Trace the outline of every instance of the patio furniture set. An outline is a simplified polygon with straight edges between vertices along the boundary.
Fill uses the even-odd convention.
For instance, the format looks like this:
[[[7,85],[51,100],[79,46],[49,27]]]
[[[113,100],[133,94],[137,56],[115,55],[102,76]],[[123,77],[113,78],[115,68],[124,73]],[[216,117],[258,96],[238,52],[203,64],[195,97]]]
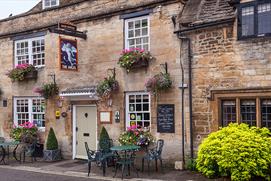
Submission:
[[[110,165],[114,165],[114,178],[117,174],[117,172],[121,167],[122,179],[123,179],[125,171],[128,170],[126,175],[130,176],[131,167],[134,170],[138,178],[138,170],[135,166],[135,160],[137,156],[137,152],[142,150],[145,152],[142,158],[142,173],[144,170],[144,162],[147,161],[148,169],[148,175],[150,172],[150,162],[155,160],[156,171],[158,171],[157,161],[160,160],[161,170],[163,173],[162,152],[164,144],[164,140],[160,139],[157,142],[154,148],[150,149],[143,149],[139,146],[135,145],[129,145],[113,146],[113,142],[110,138],[109,140],[104,140],[103,145],[108,145],[104,149],[96,150],[90,150],[86,141],[85,145],[88,158],[88,177],[91,170],[91,163],[95,163],[102,168],[104,177],[106,173],[106,168]]]
[[[17,161],[20,163],[25,162],[25,160],[27,156],[31,158],[31,162],[36,161],[36,156],[35,152],[37,147],[39,146],[37,142],[34,142],[30,144],[25,144],[18,141],[13,141],[5,140],[5,138],[1,137],[0,140],[0,163],[4,164],[8,164],[10,159],[10,154],[12,153],[12,157]],[[21,146],[21,148],[18,152],[18,147]],[[14,150],[11,150],[12,148]],[[18,158],[19,155],[19,160]],[[13,151],[11,152],[9,151]]]

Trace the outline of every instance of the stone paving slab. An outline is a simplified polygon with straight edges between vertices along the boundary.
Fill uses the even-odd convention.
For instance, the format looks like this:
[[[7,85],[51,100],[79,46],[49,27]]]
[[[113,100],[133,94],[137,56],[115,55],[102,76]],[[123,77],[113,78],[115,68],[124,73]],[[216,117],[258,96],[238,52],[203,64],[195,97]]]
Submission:
[[[80,160],[64,160],[56,162],[45,162],[41,160],[36,161],[32,163],[28,162],[20,164],[14,161],[10,161],[10,165],[1,165],[0,168],[6,168],[36,172],[40,173],[61,175],[78,177],[85,178],[90,178],[104,180],[121,180],[121,170],[118,171],[117,178],[113,178],[114,172],[113,166],[106,169],[106,175],[104,178],[102,175],[102,170],[93,163],[90,177],[87,176],[87,162]],[[166,180],[175,181],[205,181],[209,180],[198,173],[194,173],[189,171],[176,171],[170,168],[165,168],[163,173],[154,171],[154,164],[151,167],[152,170],[148,176],[148,172],[143,172],[139,171],[139,178],[136,178],[136,173],[131,170],[131,176],[124,176],[124,180],[139,181],[143,180],[158,181]],[[140,168],[141,165],[137,164],[135,167]]]

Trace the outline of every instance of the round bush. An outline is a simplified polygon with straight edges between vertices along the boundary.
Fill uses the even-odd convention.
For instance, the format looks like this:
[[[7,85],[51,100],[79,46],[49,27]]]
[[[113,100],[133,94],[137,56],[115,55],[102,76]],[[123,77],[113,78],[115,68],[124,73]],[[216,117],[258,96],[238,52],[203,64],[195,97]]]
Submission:
[[[230,176],[232,180],[250,180],[256,177],[261,177],[270,180],[271,151],[271,144],[270,131],[266,128],[262,128],[250,127],[246,124],[231,124],[227,127],[225,127],[218,131],[210,134],[202,143],[199,148],[198,156],[197,161],[197,169],[206,176],[210,178],[224,176]]]

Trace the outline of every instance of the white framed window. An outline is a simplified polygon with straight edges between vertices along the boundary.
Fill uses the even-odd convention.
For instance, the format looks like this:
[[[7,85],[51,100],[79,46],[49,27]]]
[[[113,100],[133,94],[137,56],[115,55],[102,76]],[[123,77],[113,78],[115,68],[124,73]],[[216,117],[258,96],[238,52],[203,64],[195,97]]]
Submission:
[[[125,48],[127,49],[134,48],[138,48],[143,49],[149,51],[150,49],[150,23],[149,16],[145,16],[141,17],[135,18],[125,20]]]
[[[15,66],[22,64],[31,64],[37,67],[41,67],[45,65],[45,42],[44,37],[37,37],[39,38],[34,38],[16,41],[15,42]]]
[[[150,128],[151,120],[151,105],[150,107],[151,102],[150,98],[150,94],[145,92],[135,92],[133,93],[126,93],[126,128],[131,126],[134,125],[135,125],[142,128]]]
[[[45,128],[45,100],[42,98],[34,97],[36,98],[21,97],[19,98],[14,98],[14,124],[18,126],[18,125],[23,124],[26,122],[30,122],[37,126],[38,128],[43,129]]]
[[[43,9],[49,8],[57,6],[59,6],[59,0],[43,0]]]

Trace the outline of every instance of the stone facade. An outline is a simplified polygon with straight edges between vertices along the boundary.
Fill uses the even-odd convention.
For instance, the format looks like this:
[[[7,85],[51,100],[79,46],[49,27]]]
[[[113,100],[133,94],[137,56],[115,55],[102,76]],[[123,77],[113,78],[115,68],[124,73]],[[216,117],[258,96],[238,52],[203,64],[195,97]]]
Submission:
[[[116,0],[101,0],[97,1],[83,1],[76,4],[64,6],[60,8],[54,8],[50,10],[43,10],[37,11],[38,6],[31,11],[25,14],[0,21],[0,45],[1,49],[0,58],[2,62],[0,84],[3,91],[2,98],[8,99],[8,107],[0,107],[0,118],[1,132],[4,136],[8,136],[13,123],[13,98],[24,96],[39,96],[31,91],[35,87],[51,81],[50,74],[55,74],[57,83],[62,91],[68,88],[95,85],[106,76],[107,69],[116,67],[116,77],[120,84],[120,89],[118,93],[113,95],[113,106],[107,107],[103,102],[89,101],[71,101],[64,99],[62,107],[57,106],[58,97],[51,99],[46,102],[46,129],[45,133],[41,133],[41,137],[44,142],[50,127],[54,127],[61,149],[65,156],[71,159],[72,151],[73,122],[71,106],[83,104],[97,104],[99,111],[120,111],[120,123],[116,123],[113,118],[112,124],[102,125],[99,123],[98,130],[100,130],[102,126],[106,127],[111,137],[116,140],[121,132],[125,130],[125,121],[124,92],[131,91],[144,91],[144,85],[145,79],[160,72],[161,68],[160,64],[167,62],[174,84],[172,89],[168,92],[162,93],[157,97],[151,96],[151,131],[157,138],[161,138],[165,140],[164,158],[170,160],[181,160],[181,146],[180,91],[178,87],[181,81],[180,54],[180,45],[179,40],[174,33],[174,25],[171,18],[179,13],[182,8],[182,4],[178,1],[146,0]],[[127,74],[117,63],[121,51],[124,47],[124,20],[120,19],[120,15],[144,10],[145,9],[154,9],[150,16],[150,40],[151,52],[156,60],[152,62],[147,71],[141,70]],[[5,75],[8,71],[14,67],[14,42],[12,38],[23,34],[29,34],[42,30],[48,32],[45,36],[45,67],[39,69],[37,81],[16,82],[12,83],[10,79]],[[78,42],[78,54],[79,64],[78,71],[61,71],[59,65],[59,34],[49,33],[48,28],[57,24],[60,21],[70,21],[76,24],[78,30],[87,32],[87,40],[76,38]],[[162,104],[170,103],[175,105],[175,134],[163,134],[157,133],[156,112],[157,103]],[[56,120],[54,111],[67,112],[68,116]],[[73,39],[75,37],[64,36],[60,36]]]
[[[193,109],[193,134],[195,151],[204,138],[211,132],[218,130],[221,125],[221,112],[219,112],[221,103],[216,94],[223,98],[228,98],[243,97],[249,99],[256,99],[257,96],[264,97],[270,97],[271,57],[270,49],[271,47],[271,41],[269,37],[259,37],[242,40],[238,40],[237,29],[238,28],[237,17],[233,21],[223,22],[229,20],[228,11],[218,17],[217,16],[213,22],[217,24],[206,26],[200,28],[201,25],[207,24],[209,20],[205,21],[204,17],[211,16],[214,11],[208,10],[212,12],[205,12],[204,16],[196,15],[196,18],[200,19],[199,25],[191,23],[191,27],[181,27],[182,36],[188,36],[191,40],[192,61]],[[214,3],[212,8],[219,9],[225,7],[218,5],[217,1],[206,1],[202,0],[202,4],[206,3],[210,4]],[[182,59],[186,67],[185,69],[188,70],[188,62],[187,55],[184,55]],[[187,52],[187,42],[183,41],[181,52]],[[232,7],[232,14],[237,14],[236,10]],[[193,26],[198,27],[192,30],[187,30]],[[204,8],[197,12],[207,11]],[[188,21],[186,15],[183,21]],[[186,71],[186,80],[188,76],[188,71]],[[257,126],[260,126],[261,122],[257,122]],[[189,114],[188,109],[185,115]],[[220,20],[215,22],[216,18]],[[188,91],[185,96],[188,97]],[[248,1],[240,1],[242,3]],[[188,8],[194,8],[192,6]]]

